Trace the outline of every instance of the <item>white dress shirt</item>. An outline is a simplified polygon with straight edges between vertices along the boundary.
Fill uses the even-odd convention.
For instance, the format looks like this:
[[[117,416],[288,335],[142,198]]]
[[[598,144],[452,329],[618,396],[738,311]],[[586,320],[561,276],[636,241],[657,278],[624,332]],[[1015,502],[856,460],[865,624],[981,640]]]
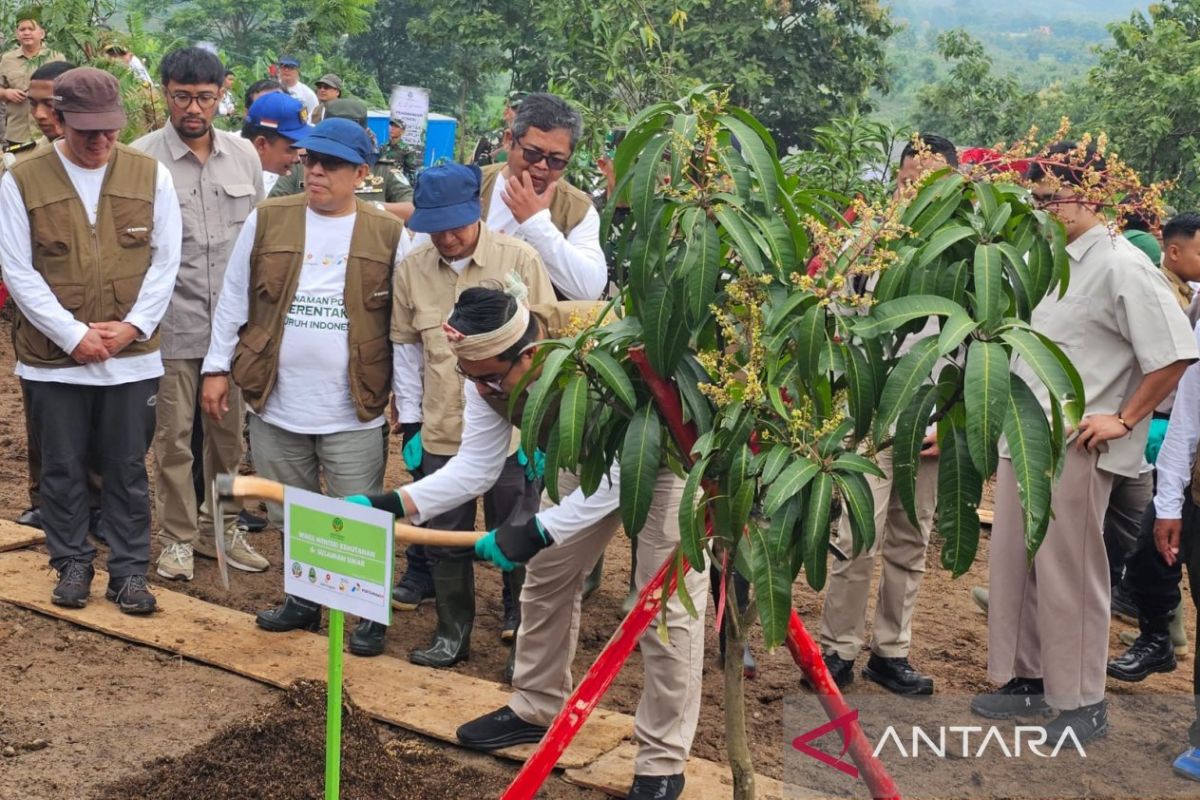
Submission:
[[[1178,384],[1166,434],[1156,460],[1157,480],[1154,501],[1156,517],[1163,519],[1181,519],[1184,500],[1184,494],[1192,480],[1192,468],[1200,438],[1200,361],[1188,367]],[[1200,347],[1200,323],[1194,328],[1194,334]]]

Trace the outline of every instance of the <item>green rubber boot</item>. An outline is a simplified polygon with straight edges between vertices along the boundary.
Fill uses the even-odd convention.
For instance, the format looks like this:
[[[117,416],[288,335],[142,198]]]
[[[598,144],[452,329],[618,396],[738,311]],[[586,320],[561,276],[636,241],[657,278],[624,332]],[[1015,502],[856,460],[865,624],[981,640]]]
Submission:
[[[432,565],[431,570],[434,583],[437,625],[430,648],[422,650],[413,650],[409,657],[410,662],[417,665],[441,668],[449,667],[469,658],[470,637],[475,615],[474,559],[440,559]]]
[[[604,562],[604,555],[602,553],[591,571],[585,579],[582,592],[582,597],[581,602],[587,601],[595,592],[600,586],[603,574]]]
[[[1170,618],[1169,630],[1174,651],[1177,657],[1189,655],[1189,648],[1186,630],[1184,623],[1185,608],[1182,599]]]

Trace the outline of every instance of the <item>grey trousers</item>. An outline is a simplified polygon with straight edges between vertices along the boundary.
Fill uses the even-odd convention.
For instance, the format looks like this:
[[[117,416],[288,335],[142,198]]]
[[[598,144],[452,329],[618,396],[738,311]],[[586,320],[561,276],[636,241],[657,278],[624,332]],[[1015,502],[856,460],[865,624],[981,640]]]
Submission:
[[[256,415],[250,414],[248,427],[256,471],[263,477],[313,492],[322,492],[322,478],[329,495],[340,497],[353,494],[369,494],[382,492],[387,453],[388,429],[386,425],[368,429],[314,435],[293,433],[266,422]],[[279,526],[283,524],[283,511],[279,504],[267,503],[271,522]]]
[[[93,453],[101,475],[101,525],[111,549],[107,568],[113,579],[147,574],[150,549],[150,500],[145,458],[153,438],[158,378],[110,386],[90,386],[38,381],[23,381],[41,452],[40,492],[43,522],[52,568],[61,569],[70,561],[92,562],[97,551],[88,539],[89,507],[88,472]]]

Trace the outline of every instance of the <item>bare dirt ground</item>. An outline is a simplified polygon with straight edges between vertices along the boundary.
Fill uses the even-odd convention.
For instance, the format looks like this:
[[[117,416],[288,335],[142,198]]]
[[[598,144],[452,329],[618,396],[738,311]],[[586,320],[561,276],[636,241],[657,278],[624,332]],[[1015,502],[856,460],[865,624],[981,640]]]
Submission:
[[[114,782],[134,782],[163,774],[164,758],[194,754],[175,764],[202,763],[204,754],[224,740],[230,764],[287,753],[285,745],[270,753],[240,752],[227,742],[245,742],[246,727],[271,716],[282,694],[243,679],[0,604],[0,747],[13,746],[16,756],[0,759],[0,799],[109,797]],[[955,581],[939,565],[939,545],[932,544],[914,623],[912,662],[935,677],[937,694],[963,698],[986,688],[986,621],[968,596],[971,585],[986,585],[986,538],[974,568]],[[827,720],[815,700],[800,687],[800,672],[784,649],[766,654],[757,628],[750,636],[760,667],[758,678],[747,683],[753,755],[758,772],[783,779],[798,776],[787,755],[793,738]],[[420,749],[422,769],[447,777],[446,784],[407,783],[409,797],[495,797],[514,773],[512,765],[371,723],[383,740],[400,740],[391,750]],[[0,348],[0,515],[11,518],[26,507],[24,426],[10,348]],[[608,548],[603,586],[585,606],[575,665],[577,678],[592,662],[619,621],[628,581],[629,544],[618,536]],[[501,587],[498,570],[477,564],[477,618],[470,660],[453,669],[464,674],[498,681],[508,653],[500,641]],[[169,588],[250,613],[282,599],[278,567],[259,575],[234,573],[232,592],[221,589],[215,564],[198,558],[194,583],[171,583]],[[724,761],[723,697],[710,604],[701,720],[692,754],[717,761]],[[985,774],[972,786],[963,785],[959,774],[889,763],[896,771],[902,792],[928,797],[991,796]],[[1127,759],[1129,785],[1165,780],[1163,796],[1176,796],[1181,782],[1171,777],[1168,764],[1186,740],[1181,728],[1161,751]],[[396,613],[386,652],[400,657],[427,644],[435,623],[431,604],[409,614]],[[1145,697],[1190,695],[1191,659],[1185,659],[1174,674],[1157,675],[1140,684],[1108,683],[1111,695]],[[636,652],[601,704],[632,715],[641,693],[641,662]],[[866,794],[862,786],[823,766],[800,774],[807,783],[830,793]],[[1094,762],[1126,759],[1131,745],[1128,736],[1113,734],[1088,749]],[[795,605],[811,632],[818,628],[821,598],[800,582],[794,592]],[[277,566],[281,557],[280,533],[270,529],[251,538],[256,548]],[[848,701],[886,697],[882,689],[858,677],[849,690]],[[396,438],[389,464],[389,484],[406,482]],[[1114,732],[1156,724],[1149,701],[1145,720],[1114,719]],[[1072,796],[1139,796],[1112,786],[1110,791],[1069,791]],[[557,784],[550,797],[599,797]],[[1132,626],[1114,620],[1111,651],[1123,651],[1116,634]],[[39,739],[49,743],[43,750],[21,749]],[[231,723],[237,729],[223,740],[219,731]],[[784,713],[785,697],[796,700],[789,715]],[[1194,613],[1189,612],[1188,630],[1196,631]],[[2,322],[0,338],[8,337],[8,322]]]

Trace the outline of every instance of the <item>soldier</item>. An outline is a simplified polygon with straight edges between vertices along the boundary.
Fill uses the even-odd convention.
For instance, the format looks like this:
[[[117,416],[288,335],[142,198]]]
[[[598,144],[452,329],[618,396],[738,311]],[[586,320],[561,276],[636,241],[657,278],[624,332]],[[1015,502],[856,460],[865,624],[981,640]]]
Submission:
[[[389,121],[389,130],[388,141],[380,147],[379,163],[387,165],[394,169],[398,169],[410,183],[414,182],[419,164],[416,152],[403,139],[406,129],[406,124],[401,117],[393,115]]]
[[[325,112],[327,103],[342,96],[343,85],[340,77],[332,73],[327,73],[319,79],[315,85],[319,104],[312,114],[311,119],[312,124],[317,124],[325,118]]]
[[[357,198],[373,204],[405,221],[413,213],[412,188],[396,168],[385,165],[374,164],[366,177],[356,188]],[[339,98],[329,102],[326,107],[326,119],[342,118],[353,121],[367,131],[367,107],[361,100]],[[304,176],[302,170],[292,170],[290,175],[280,177],[269,194],[271,198],[300,193],[304,190]]]

